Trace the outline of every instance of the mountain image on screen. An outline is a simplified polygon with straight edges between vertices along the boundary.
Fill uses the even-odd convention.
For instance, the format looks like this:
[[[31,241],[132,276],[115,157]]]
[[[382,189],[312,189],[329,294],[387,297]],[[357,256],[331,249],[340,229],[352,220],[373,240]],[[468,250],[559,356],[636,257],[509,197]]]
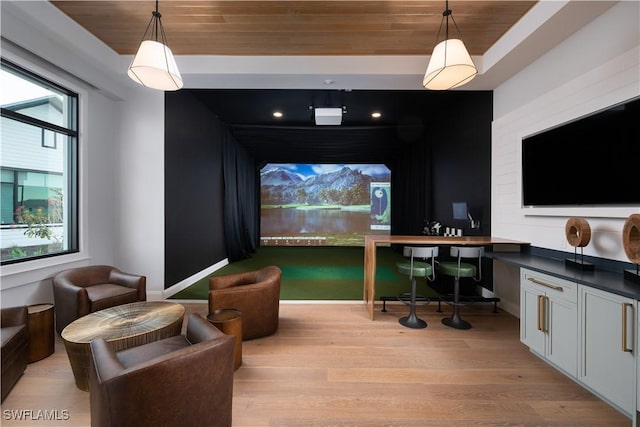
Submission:
[[[388,234],[390,230],[390,171],[385,165],[320,165],[298,164],[268,164],[261,171],[261,245],[287,245],[300,246],[311,245],[350,246],[364,245],[364,234]]]

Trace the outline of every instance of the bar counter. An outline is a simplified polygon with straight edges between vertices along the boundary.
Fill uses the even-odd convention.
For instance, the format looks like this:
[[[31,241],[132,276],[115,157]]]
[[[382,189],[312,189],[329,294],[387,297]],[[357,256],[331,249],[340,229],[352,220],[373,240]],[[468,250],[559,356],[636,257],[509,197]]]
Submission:
[[[520,241],[491,236],[457,236],[453,237],[437,236],[377,235],[365,235],[364,258],[364,274],[363,299],[368,311],[370,319],[374,321],[375,293],[376,255],[376,249],[378,244],[402,244],[425,245],[473,246],[498,245],[529,245],[529,243]]]

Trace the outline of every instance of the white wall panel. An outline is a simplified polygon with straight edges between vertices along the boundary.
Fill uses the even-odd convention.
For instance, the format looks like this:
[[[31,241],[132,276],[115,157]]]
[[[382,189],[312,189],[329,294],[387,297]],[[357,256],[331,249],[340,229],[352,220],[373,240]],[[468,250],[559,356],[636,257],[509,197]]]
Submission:
[[[640,57],[638,11],[640,5],[636,2],[621,2],[497,89],[494,94],[495,99],[492,144],[492,196],[492,234],[530,241],[535,246],[573,252],[573,248],[567,246],[563,228],[569,216],[583,216],[589,220],[592,230],[592,243],[584,248],[584,254],[627,261],[621,245],[621,230],[627,214],[640,211],[637,206],[618,209],[593,208],[524,210],[521,206],[521,141],[523,137],[546,129],[640,95]],[[617,28],[606,33],[608,44],[594,43],[603,28]],[[629,46],[629,40],[635,40],[635,46]],[[531,86],[536,87],[537,93],[531,93]],[[541,215],[528,215],[531,211]],[[569,74],[565,68],[572,69]]]

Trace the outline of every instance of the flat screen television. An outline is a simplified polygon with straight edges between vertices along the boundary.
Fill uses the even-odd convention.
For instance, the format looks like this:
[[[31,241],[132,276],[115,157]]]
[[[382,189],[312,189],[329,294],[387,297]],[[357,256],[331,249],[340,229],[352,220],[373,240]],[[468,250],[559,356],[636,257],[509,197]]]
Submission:
[[[522,139],[522,201],[524,207],[575,206],[631,206],[640,205],[640,97]]]

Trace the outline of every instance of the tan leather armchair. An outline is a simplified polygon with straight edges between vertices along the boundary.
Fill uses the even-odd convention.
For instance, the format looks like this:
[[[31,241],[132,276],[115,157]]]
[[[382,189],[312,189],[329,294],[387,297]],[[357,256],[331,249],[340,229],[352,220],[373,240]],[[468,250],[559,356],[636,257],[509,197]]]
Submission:
[[[75,319],[96,311],[123,304],[146,300],[146,276],[135,275],[123,272],[114,267],[105,265],[97,265],[71,269],[63,271],[54,276],[53,283],[57,332],[61,333],[64,328]]]
[[[1,341],[1,401],[4,401],[11,390],[26,370],[29,354],[28,310],[26,306],[20,306],[18,307],[3,308],[0,310],[1,316],[1,325],[0,329]]]
[[[115,353],[102,338],[91,341],[90,397],[91,427],[195,426],[228,427],[232,426],[233,358],[235,337],[221,332],[200,315],[192,313],[188,319],[186,335],[180,335],[135,347]]]
[[[210,314],[216,310],[230,308],[237,309],[242,312],[242,334],[244,340],[271,335],[277,331],[279,319],[280,285],[281,281],[281,270],[276,266],[269,266],[256,271],[217,276],[212,276],[209,281],[208,305]]]

